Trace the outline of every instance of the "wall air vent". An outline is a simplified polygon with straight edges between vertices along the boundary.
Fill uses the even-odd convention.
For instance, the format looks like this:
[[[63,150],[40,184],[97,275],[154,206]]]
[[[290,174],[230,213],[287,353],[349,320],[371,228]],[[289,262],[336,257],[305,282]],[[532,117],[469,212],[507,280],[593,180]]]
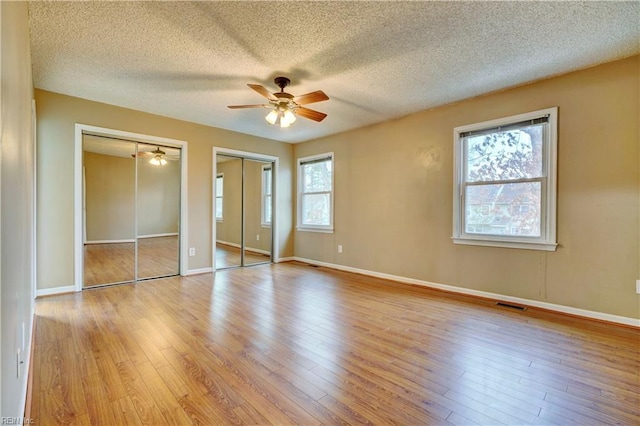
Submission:
[[[502,302],[498,301],[495,306],[509,308],[514,310],[521,311],[522,312],[527,310],[526,306],[517,305],[506,302]]]

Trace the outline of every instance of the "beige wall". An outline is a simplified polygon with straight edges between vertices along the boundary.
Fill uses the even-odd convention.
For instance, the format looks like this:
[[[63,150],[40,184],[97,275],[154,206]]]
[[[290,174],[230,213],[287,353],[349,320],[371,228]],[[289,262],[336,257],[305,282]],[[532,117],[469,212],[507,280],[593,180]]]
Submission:
[[[242,229],[242,219],[241,215],[242,203],[242,159],[235,159],[217,163],[217,168],[216,172],[223,175],[223,217],[222,221],[217,221],[216,237],[217,241],[234,245],[240,245]]]
[[[86,222],[86,241],[133,240],[135,236],[135,159],[105,155],[89,152],[84,152],[84,159]]]
[[[180,181],[181,167],[179,161],[168,161],[164,166],[157,166],[150,164],[147,158],[141,158],[138,162],[137,198],[138,202],[138,236],[143,236],[173,233],[177,233],[179,228],[180,206]]]
[[[1,58],[0,121],[0,182],[1,186],[0,211],[1,222],[0,259],[0,364],[0,416],[17,418],[23,416],[26,391],[28,359],[31,339],[31,323],[33,315],[33,256],[34,180],[33,175],[35,154],[33,144],[32,106],[33,92],[31,69],[27,2],[0,2],[0,26],[1,30],[0,45]],[[16,352],[19,348],[22,353],[21,358],[24,362],[17,377]],[[23,347],[23,329],[25,342]]]
[[[291,212],[290,206],[292,198],[291,179],[292,147],[288,144],[182,121],[44,91],[35,90],[38,119],[38,288],[43,289],[72,285],[74,281],[73,174],[74,124],[78,123],[187,141],[188,149],[188,246],[196,248],[196,256],[188,258],[188,270],[211,267],[212,249],[212,159],[214,146],[259,153],[279,157],[282,178],[279,182],[277,203],[281,212],[278,224],[279,257],[293,256],[293,248]]]
[[[640,319],[640,295],[635,294],[635,280],[640,278],[639,225],[639,60],[638,56],[408,116],[404,118],[294,146],[294,159],[333,150],[335,157],[335,232],[331,234],[295,232],[295,256],[389,274]],[[532,111],[553,106],[559,106],[558,174],[558,250],[553,252],[454,245],[452,241],[453,127]],[[342,243],[345,252],[338,254],[336,247]]]
[[[135,238],[136,185],[137,187],[138,235],[142,236],[172,233],[177,233],[179,228],[180,202],[180,162],[171,160],[164,166],[151,165],[145,157],[138,162],[137,185],[136,180],[135,159],[84,152],[84,165],[86,192],[86,241],[131,240]]]

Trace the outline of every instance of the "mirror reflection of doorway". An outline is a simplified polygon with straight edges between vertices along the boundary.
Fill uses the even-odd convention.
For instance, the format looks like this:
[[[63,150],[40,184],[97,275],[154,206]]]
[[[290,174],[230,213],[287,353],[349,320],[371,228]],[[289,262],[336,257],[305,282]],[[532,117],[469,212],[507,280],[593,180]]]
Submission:
[[[179,273],[179,245],[181,152],[179,148],[166,147],[119,139],[83,134],[83,185],[84,253],[83,288],[137,281],[143,279],[171,276]]]
[[[268,263],[272,262],[273,242],[273,230],[272,223],[273,209],[274,161],[263,160],[217,153],[216,159],[215,193],[216,219],[215,270]]]

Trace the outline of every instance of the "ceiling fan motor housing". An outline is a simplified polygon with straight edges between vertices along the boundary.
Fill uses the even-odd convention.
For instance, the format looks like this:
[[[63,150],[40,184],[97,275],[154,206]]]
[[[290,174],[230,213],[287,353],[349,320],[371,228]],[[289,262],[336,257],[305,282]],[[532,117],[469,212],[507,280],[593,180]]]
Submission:
[[[283,92],[285,87],[287,87],[290,83],[290,79],[280,76],[281,77],[277,77],[274,79],[274,83],[281,89],[281,92]]]
[[[284,92],[284,88],[290,84],[290,79],[283,77],[276,77],[273,82],[280,88],[280,92],[277,92],[273,94],[278,100],[270,102],[277,107],[280,111],[284,111],[288,109],[294,111],[294,107],[297,105],[293,101],[294,96],[288,93]]]

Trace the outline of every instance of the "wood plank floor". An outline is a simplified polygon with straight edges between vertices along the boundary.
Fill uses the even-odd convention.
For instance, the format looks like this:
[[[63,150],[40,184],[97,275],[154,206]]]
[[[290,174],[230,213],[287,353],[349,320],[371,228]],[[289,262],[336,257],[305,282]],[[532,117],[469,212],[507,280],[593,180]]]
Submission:
[[[69,424],[113,425],[118,424],[188,425],[237,424],[392,424],[415,425],[479,424],[640,425],[640,331],[539,311],[513,312],[484,301],[296,263],[264,265],[183,278],[175,277],[36,300],[36,320],[32,417],[40,425]]]
[[[135,281],[135,243],[108,243],[106,244],[84,244],[84,288],[108,284]],[[179,274],[179,236],[162,236],[164,237],[142,238],[138,239],[138,279],[175,275]]]
[[[217,242],[216,247],[216,252],[215,265],[216,269],[235,267],[239,266],[241,262],[241,249]],[[249,250],[245,250],[245,265],[249,265],[263,263],[272,261],[270,255],[264,254]]]
[[[88,287],[105,284],[131,281],[135,280],[135,243],[129,243],[89,244],[84,244],[84,281],[83,286]]]

